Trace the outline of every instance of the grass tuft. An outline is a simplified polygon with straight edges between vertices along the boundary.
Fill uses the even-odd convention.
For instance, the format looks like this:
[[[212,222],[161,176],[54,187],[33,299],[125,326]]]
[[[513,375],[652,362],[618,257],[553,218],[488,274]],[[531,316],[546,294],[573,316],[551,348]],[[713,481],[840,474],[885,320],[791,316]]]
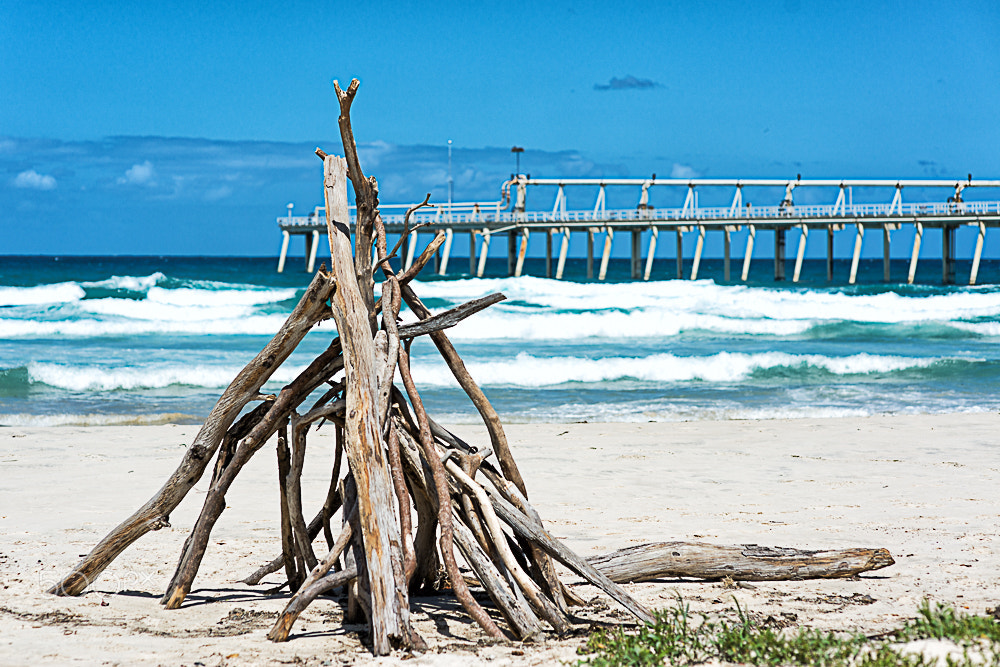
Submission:
[[[922,639],[936,639],[952,641],[961,652],[960,658],[954,654],[940,663],[949,666],[1000,665],[1000,625],[993,617],[962,614],[949,606],[924,600],[915,619],[907,622],[902,628],[874,639],[858,633],[828,632],[802,627],[794,631],[776,628],[744,611],[735,599],[735,614],[713,618],[706,614],[692,615],[688,606],[679,598],[676,606],[656,612],[654,623],[629,632],[619,628],[595,630],[578,652],[586,656],[577,664],[595,667],[658,665],[692,665],[715,661],[753,665],[805,665],[821,667],[924,667],[939,664],[935,658],[901,650],[901,643]]]

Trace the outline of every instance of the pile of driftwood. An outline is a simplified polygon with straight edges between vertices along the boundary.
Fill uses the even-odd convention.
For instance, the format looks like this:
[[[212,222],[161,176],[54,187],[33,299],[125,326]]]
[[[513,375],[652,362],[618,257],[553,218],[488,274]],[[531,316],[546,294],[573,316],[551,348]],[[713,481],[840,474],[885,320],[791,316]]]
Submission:
[[[390,263],[398,246],[390,251],[379,213],[377,182],[361,172],[349,112],[359,84],[355,79],[345,92],[334,82],[340,105],[339,124],[345,159],[316,150],[324,162],[324,184],[332,268],[322,267],[279,332],[228,386],[170,479],[145,505],[105,537],[71,573],[49,591],[61,595],[79,595],[128,546],[145,534],[168,525],[169,516],[214,460],[211,485],[161,603],[172,609],[181,606],[194,581],[215,524],[225,508],[225,494],[244,465],[276,434],[281,511],[281,554],[243,581],[255,585],[267,574],[283,569],[293,595],[267,637],[284,642],[298,616],[318,596],[338,588],[348,590],[347,622],[363,613],[369,624],[373,653],[382,656],[396,647],[422,648],[426,645],[410,623],[410,597],[449,588],[488,637],[537,640],[548,630],[565,633],[574,621],[568,606],[580,602],[559,577],[554,560],[610,596],[645,623],[653,616],[617,584],[663,576],[747,579],[781,579],[849,575],[893,563],[885,549],[819,552],[669,543],[624,550],[590,563],[549,535],[532,506],[497,414],[468,371],[443,330],[505,297],[497,293],[433,316],[410,284],[445,239],[441,232],[407,271],[396,273]],[[486,423],[490,446],[474,447],[436,423],[426,412],[411,373],[409,349],[414,337],[428,335]],[[320,511],[306,523],[300,487],[309,430],[323,420],[334,423],[337,445],[329,491]],[[261,388],[314,325],[332,317],[339,336],[278,395],[261,395]],[[496,605],[492,615],[472,596],[458,556]],[[347,196],[348,178],[356,195],[357,217],[353,250]],[[419,321],[404,325],[398,321],[403,302]],[[322,532],[328,552],[318,556],[313,545]],[[375,298],[374,279],[379,271],[384,278],[379,300]],[[406,395],[393,384],[398,372]]]

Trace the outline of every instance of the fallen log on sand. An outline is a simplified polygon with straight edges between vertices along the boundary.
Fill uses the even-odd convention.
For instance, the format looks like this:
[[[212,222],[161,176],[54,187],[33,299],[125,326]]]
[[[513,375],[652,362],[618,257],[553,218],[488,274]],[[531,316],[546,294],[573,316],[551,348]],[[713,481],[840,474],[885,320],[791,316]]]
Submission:
[[[592,565],[616,583],[632,583],[663,578],[691,578],[708,580],[761,581],[794,580],[829,578],[844,578],[894,565],[894,560],[886,549],[857,548],[837,550],[815,551],[753,545],[722,546],[703,543],[677,542],[665,542],[638,545],[588,559]]]

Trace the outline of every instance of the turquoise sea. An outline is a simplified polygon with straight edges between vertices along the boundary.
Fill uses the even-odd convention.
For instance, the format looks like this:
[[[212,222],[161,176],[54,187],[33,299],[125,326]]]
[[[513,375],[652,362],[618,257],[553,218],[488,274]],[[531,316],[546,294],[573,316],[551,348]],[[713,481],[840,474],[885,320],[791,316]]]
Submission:
[[[827,283],[824,261],[807,261],[801,284],[768,282],[773,262],[764,258],[753,265],[750,282],[723,283],[721,260],[703,260],[700,280],[627,281],[628,260],[612,260],[608,282],[586,281],[583,259],[569,260],[566,281],[545,280],[542,262],[528,260],[526,278],[505,278],[506,260],[491,260],[484,279],[456,273],[468,262],[453,257],[451,276],[424,275],[415,288],[432,309],[443,309],[498,290],[509,298],[449,332],[471,370],[506,421],[654,421],[994,411],[1000,406],[1000,262],[983,261],[979,287],[941,285],[939,262],[923,262],[916,286],[882,282],[882,260],[862,262],[858,286],[847,286],[848,262],[835,264],[842,282]],[[284,275],[275,273],[275,258],[161,257],[0,257],[0,425],[32,425],[200,422],[237,371],[265,344],[293,307],[310,278],[292,258]],[[474,422],[476,413],[428,342],[414,345],[414,374],[430,411],[445,421]],[[331,322],[314,330],[265,389],[276,391],[319,353],[336,333]],[[653,275],[671,275],[673,259],[658,260]],[[905,281],[906,261],[893,261],[892,277]],[[957,279],[968,279],[969,265],[958,262]]]

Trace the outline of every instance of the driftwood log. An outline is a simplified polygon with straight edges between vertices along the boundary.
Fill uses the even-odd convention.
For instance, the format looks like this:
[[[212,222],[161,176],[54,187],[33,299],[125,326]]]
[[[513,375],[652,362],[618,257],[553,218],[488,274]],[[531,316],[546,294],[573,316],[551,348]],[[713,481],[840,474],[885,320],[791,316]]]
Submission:
[[[280,504],[280,552],[243,581],[251,586],[281,569],[293,595],[268,635],[272,641],[286,641],[298,616],[320,595],[335,590],[347,591],[346,623],[364,614],[376,656],[398,648],[422,649],[427,645],[410,623],[410,597],[449,590],[489,637],[529,641],[569,630],[573,621],[567,607],[581,602],[556,573],[556,562],[613,598],[642,622],[652,622],[653,615],[618,584],[660,576],[759,578],[769,572],[780,578],[845,575],[845,557],[801,552],[760,553],[738,548],[670,544],[624,551],[587,561],[550,535],[532,505],[497,414],[446,335],[446,329],[505,297],[497,293],[435,315],[424,305],[410,284],[445,239],[441,231],[408,270],[397,274],[390,264],[398,247],[389,250],[379,210],[377,181],[361,171],[349,113],[359,85],[355,79],[345,92],[335,81],[344,158],[316,149],[321,160],[332,268],[322,267],[281,329],[225,390],[175,472],[145,505],[113,530],[49,593],[79,596],[119,554],[145,534],[169,525],[169,516],[212,464],[212,477],[203,505],[160,602],[170,609],[181,607],[191,590],[215,525],[226,508],[225,494],[246,463],[269,442],[275,442]],[[489,446],[473,446],[438,424],[425,410],[410,361],[411,342],[428,335],[481,417],[489,434]],[[336,445],[329,488],[323,504],[307,524],[302,503],[301,482],[310,430],[332,421]],[[261,389],[315,324],[333,319],[339,335],[277,395],[261,395]],[[495,605],[489,611],[473,596],[465,579],[469,569]],[[357,216],[352,239],[347,196],[348,181],[354,190]],[[892,564],[883,549],[862,570]],[[419,321],[403,325],[398,318],[404,302]],[[377,301],[374,280],[379,271],[384,279]],[[428,200],[407,212],[402,238],[406,239],[410,214]],[[322,534],[326,552],[317,554],[315,543]]]
[[[613,581],[619,583],[632,583],[668,577],[720,580],[728,577],[734,581],[768,581],[850,577],[860,573],[884,568],[895,564],[887,549],[858,548],[839,550],[814,551],[752,545],[722,546],[702,543],[664,542],[631,547],[588,559],[591,564]]]

